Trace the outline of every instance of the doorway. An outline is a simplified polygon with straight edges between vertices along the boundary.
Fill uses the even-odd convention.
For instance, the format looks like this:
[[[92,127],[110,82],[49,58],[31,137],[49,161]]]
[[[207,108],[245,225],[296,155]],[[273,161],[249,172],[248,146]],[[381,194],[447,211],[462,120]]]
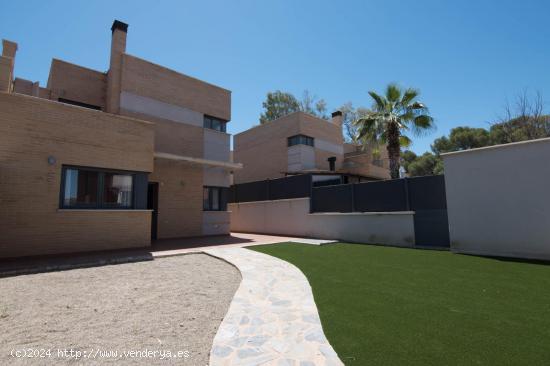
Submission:
[[[153,241],[157,239],[158,215],[158,200],[159,186],[158,182],[149,182],[148,184],[147,207],[147,209],[152,210],[151,221],[151,240]]]

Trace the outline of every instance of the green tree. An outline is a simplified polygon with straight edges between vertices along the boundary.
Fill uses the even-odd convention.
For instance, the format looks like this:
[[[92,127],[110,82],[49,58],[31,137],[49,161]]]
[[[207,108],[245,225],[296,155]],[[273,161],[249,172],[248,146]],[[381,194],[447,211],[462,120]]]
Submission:
[[[366,145],[370,143],[386,144],[390,163],[390,172],[392,179],[399,178],[400,156],[401,148],[410,146],[411,140],[406,134],[420,135],[433,127],[433,119],[428,113],[427,107],[416,99],[420,92],[416,89],[410,88],[403,90],[395,84],[389,84],[384,95],[380,95],[373,91],[368,92],[374,101],[372,110],[364,117],[358,119],[354,123],[358,131],[358,136],[357,140]]]
[[[430,152],[427,152],[422,155],[415,158],[413,161],[408,164],[406,169],[410,176],[416,176],[435,175],[443,173],[443,166],[442,159],[438,156]]]
[[[357,134],[357,128],[353,123],[360,118],[365,117],[370,111],[368,108],[362,107],[355,108],[351,102],[343,104],[339,109],[343,115],[343,132],[344,138],[346,142],[356,142]]]
[[[289,114],[300,110],[300,104],[296,98],[291,93],[283,92],[278,90],[276,91],[267,93],[266,99],[263,103],[264,112],[260,115],[260,123],[263,124],[267,122],[272,121],[285,116]]]
[[[299,101],[300,107],[300,111],[316,116],[323,119],[328,119],[327,113],[327,105],[324,99],[318,99],[317,96],[313,95],[307,90],[304,90],[302,98],[300,102]]]
[[[541,93],[537,91],[534,95],[530,95],[526,89],[517,94],[513,103],[506,102],[503,115],[491,126],[490,131],[492,140],[492,144],[501,144],[550,137],[550,115],[544,114],[544,101]]]
[[[460,127],[456,127],[451,130],[449,137],[443,136],[434,140],[434,142],[431,146],[432,151],[437,155],[447,152],[465,150],[487,146],[491,144],[491,136],[488,130],[482,128]]]
[[[526,91],[522,93],[518,94],[513,104],[506,103],[503,116],[491,126],[489,130],[483,128],[459,127],[453,128],[448,135],[435,139],[431,147],[432,153],[428,153],[418,156],[411,152],[405,158],[405,152],[402,161],[403,165],[410,176],[414,176],[430,174],[441,174],[443,170],[443,165],[440,153],[464,150],[499,144],[530,140],[539,138],[550,137],[550,116],[544,113],[544,104],[541,94],[537,92],[533,98]]]
[[[327,113],[327,105],[324,99],[319,99],[307,90],[304,91],[302,100],[298,100],[293,94],[278,90],[276,91],[267,93],[266,99],[262,104],[264,110],[260,116],[260,123],[263,124],[278,119],[294,112],[301,111],[311,114],[324,119],[328,119]]]
[[[409,150],[406,150],[402,152],[401,157],[401,164],[407,173],[409,173],[409,165],[417,159],[418,157],[414,152]]]

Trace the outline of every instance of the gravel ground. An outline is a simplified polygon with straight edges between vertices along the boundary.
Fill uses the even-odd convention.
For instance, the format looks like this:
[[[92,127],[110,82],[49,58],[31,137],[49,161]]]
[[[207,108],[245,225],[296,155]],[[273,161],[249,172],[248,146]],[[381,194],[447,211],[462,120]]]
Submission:
[[[162,364],[207,365],[212,341],[241,280],[239,272],[232,266],[222,261],[203,254],[189,255],[156,259],[152,261],[29,275],[0,279],[0,365],[17,364],[41,365],[46,364],[99,364],[115,362],[126,364]],[[51,357],[42,351],[43,358],[15,358],[10,355],[11,349],[22,350],[51,350]],[[180,358],[162,359],[160,354],[146,356],[145,351],[181,352]],[[57,350],[74,350],[73,357],[65,357]],[[103,352],[114,351],[119,352],[108,357],[99,353],[93,358],[98,349]],[[122,354],[133,350],[141,353],[133,356]],[[82,352],[81,358],[77,360],[76,350]]]

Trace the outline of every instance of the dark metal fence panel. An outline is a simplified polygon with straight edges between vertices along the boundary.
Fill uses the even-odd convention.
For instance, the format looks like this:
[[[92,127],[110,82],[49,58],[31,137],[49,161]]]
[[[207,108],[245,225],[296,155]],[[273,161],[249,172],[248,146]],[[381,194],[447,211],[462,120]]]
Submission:
[[[353,207],[352,203],[353,201],[352,193],[353,195],[353,185],[338,185],[312,188],[311,204],[312,212],[353,212]]]
[[[255,182],[252,182],[235,185],[235,202],[244,202],[261,201],[268,200],[268,181],[259,181]]]
[[[354,184],[354,210],[358,212],[376,212],[399,211],[403,211],[407,210],[407,206],[406,183],[404,179],[396,179],[377,182],[371,182]]]
[[[312,177],[308,174],[306,175],[299,175],[276,179],[268,180],[269,188],[269,199],[272,200],[287,199],[296,198],[309,197],[311,192],[311,183]]]
[[[447,213],[447,209],[440,209],[438,210],[416,210],[414,216],[415,242],[416,246],[425,246],[446,247],[450,247],[450,240]]]
[[[446,197],[444,175],[437,175],[435,176],[428,176],[408,178],[407,179],[410,203],[410,209],[415,211],[418,210],[433,210],[446,209]]]
[[[311,193],[311,186],[312,176],[307,174],[275,179],[236,184],[231,186],[228,193],[228,203],[260,201],[309,197]]]

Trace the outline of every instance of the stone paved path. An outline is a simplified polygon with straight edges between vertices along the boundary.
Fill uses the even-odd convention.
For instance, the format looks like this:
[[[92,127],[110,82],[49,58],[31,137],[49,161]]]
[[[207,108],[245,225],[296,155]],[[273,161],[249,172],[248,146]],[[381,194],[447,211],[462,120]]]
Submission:
[[[306,278],[300,270],[291,264],[271,256],[242,248],[214,248],[203,250],[208,254],[230,262],[240,270],[243,278],[228,311],[215,337],[210,355],[210,366],[229,365],[249,366],[256,365],[292,366],[343,365],[324,335],[310,286]]]

